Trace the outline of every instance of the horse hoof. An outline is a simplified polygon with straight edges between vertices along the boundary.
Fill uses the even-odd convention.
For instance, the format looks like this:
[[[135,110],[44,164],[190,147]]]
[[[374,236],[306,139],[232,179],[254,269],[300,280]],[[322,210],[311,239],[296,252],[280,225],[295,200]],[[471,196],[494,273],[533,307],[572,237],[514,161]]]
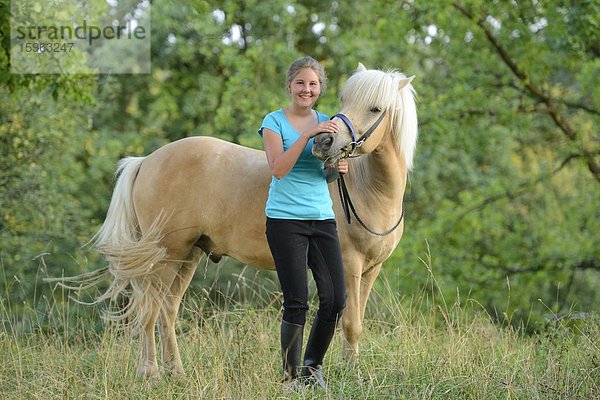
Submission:
[[[160,374],[159,375],[159,370],[158,366],[143,366],[145,367],[140,367],[137,372],[137,375],[145,380],[152,380],[158,378]]]
[[[351,348],[345,348],[344,351],[343,357],[349,366],[353,367],[357,365],[359,357],[358,352],[359,351]]]
[[[171,377],[176,380],[182,379],[186,377],[186,374],[184,370],[182,369],[173,369],[171,372]]]

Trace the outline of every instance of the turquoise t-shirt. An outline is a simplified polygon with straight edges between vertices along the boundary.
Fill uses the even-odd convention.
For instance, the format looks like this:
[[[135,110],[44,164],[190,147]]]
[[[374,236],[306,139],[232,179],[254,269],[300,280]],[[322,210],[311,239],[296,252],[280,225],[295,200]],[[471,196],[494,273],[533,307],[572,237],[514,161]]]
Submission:
[[[334,218],[332,203],[324,173],[324,166],[323,162],[314,157],[311,150],[315,138],[311,138],[291,171],[281,179],[272,177],[265,211],[268,218],[310,220],[322,220]],[[257,133],[262,136],[264,127],[282,136],[284,151],[294,144],[300,135],[289,122],[283,110],[282,108],[267,115]],[[320,123],[330,118],[326,115],[315,111]]]

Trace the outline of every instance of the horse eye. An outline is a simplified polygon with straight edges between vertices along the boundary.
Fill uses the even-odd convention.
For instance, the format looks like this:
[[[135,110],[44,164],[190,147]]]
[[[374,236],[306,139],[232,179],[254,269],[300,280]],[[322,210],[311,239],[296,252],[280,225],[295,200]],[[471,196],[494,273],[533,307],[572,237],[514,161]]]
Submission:
[[[379,113],[381,112],[381,108],[377,107],[372,107],[370,110],[370,112],[375,113]]]

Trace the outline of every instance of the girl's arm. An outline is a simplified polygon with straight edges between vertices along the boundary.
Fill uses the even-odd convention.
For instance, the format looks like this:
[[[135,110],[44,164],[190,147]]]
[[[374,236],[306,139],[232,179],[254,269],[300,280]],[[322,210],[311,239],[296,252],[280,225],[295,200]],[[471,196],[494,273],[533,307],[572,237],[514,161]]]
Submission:
[[[289,173],[297,161],[309,140],[318,134],[323,132],[334,133],[339,129],[336,124],[330,121],[326,121],[317,125],[313,130],[303,133],[293,145],[284,152],[282,137],[268,128],[263,128],[263,143],[266,154],[267,160],[273,176],[280,180]]]

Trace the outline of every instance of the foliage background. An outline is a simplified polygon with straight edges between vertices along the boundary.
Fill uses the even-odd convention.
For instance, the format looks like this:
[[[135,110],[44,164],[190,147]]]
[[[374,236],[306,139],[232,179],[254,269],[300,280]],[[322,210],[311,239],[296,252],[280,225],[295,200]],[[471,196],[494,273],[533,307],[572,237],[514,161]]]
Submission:
[[[359,61],[372,68],[394,68],[415,76],[421,134],[406,196],[405,237],[382,271],[399,297],[428,290],[432,271],[447,302],[460,304],[466,297],[480,303],[501,322],[536,331],[550,315],[586,316],[600,311],[600,133],[600,87],[600,2],[554,0],[515,2],[471,0],[452,2],[394,1],[305,1],[283,0],[152,2],[152,73],[147,75],[10,75],[9,0],[0,0],[0,30],[2,34],[0,89],[0,283],[2,300],[17,308],[51,294],[42,277],[76,274],[102,266],[104,262],[85,244],[102,223],[112,191],[114,165],[126,155],[144,155],[173,140],[192,135],[211,135],[260,149],[261,143],[256,130],[264,114],[287,103],[283,77],[292,59],[309,54],[323,62],[331,81],[318,106],[325,114],[337,112],[337,93]],[[206,272],[197,274],[190,291],[199,292],[207,284]]]

